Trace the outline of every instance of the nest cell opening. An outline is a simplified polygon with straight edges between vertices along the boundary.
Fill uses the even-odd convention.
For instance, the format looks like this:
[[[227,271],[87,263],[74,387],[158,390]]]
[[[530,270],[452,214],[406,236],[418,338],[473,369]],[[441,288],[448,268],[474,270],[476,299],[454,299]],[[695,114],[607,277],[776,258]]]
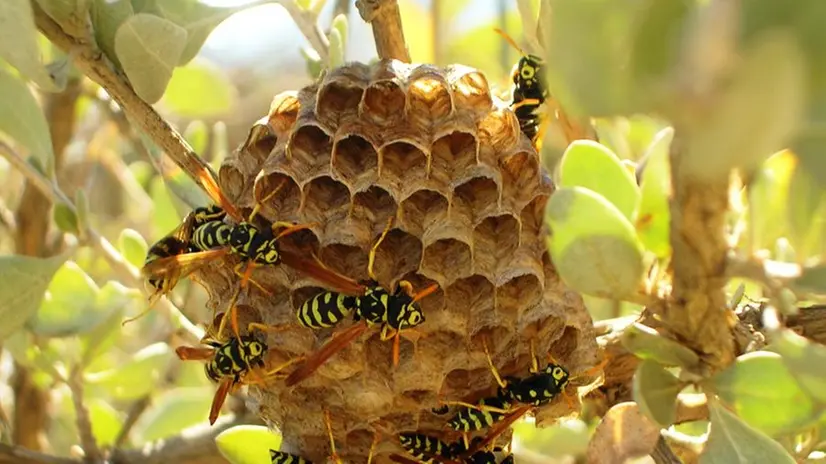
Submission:
[[[509,198],[512,203],[516,205],[516,208],[521,210],[532,198],[535,193],[535,187],[539,182],[539,166],[536,154],[524,151],[509,155],[500,160],[500,166],[503,176],[505,188],[502,196]]]
[[[319,119],[332,125],[339,125],[343,119],[357,116],[359,103],[363,97],[364,89],[358,86],[349,85],[341,80],[328,82],[320,88],[316,103],[316,114]]]
[[[262,176],[254,183],[253,190],[253,195],[256,202],[262,204],[261,214],[271,220],[286,221],[295,220],[300,206],[300,190],[298,186],[292,178],[282,173],[273,172]]]
[[[395,216],[398,209],[398,206],[394,199],[388,191],[376,185],[372,185],[368,189],[355,193],[353,200],[353,209],[355,215],[364,217],[372,224],[386,224],[390,217]]]
[[[218,176],[221,189],[231,202],[236,203],[244,192],[246,181],[246,177],[242,169],[241,162],[237,159],[227,159],[222,164],[219,170]]]
[[[418,182],[427,177],[428,160],[427,155],[418,147],[412,144],[404,142],[394,142],[381,148],[379,154],[379,176],[385,181],[389,183],[398,191],[406,191],[411,188],[411,184]]]
[[[346,185],[328,176],[321,176],[312,180],[304,186],[303,192],[304,198],[302,211],[306,219],[310,222],[318,222],[323,224],[328,222],[332,212],[338,210],[345,210],[349,208],[350,202],[350,194]]]
[[[366,272],[368,257],[361,247],[339,243],[334,243],[322,247],[319,254],[319,257],[325,265],[340,273],[341,274],[356,280],[366,279]]]
[[[516,318],[527,308],[537,305],[542,300],[542,287],[537,277],[532,274],[526,274],[512,278],[496,289],[496,310],[506,314],[512,318]]]
[[[448,200],[441,193],[431,190],[419,190],[414,193],[401,202],[400,209],[400,217],[406,229],[417,236],[421,236],[426,230],[446,217],[448,208]]]
[[[351,134],[335,142],[332,155],[332,167],[335,173],[356,190],[360,190],[374,183],[377,175],[378,159],[377,152],[369,141],[357,135]]]
[[[408,94],[410,106],[410,112],[411,116],[421,120],[429,126],[434,122],[447,117],[453,110],[453,104],[451,95],[448,89],[447,83],[443,80],[428,76],[422,76],[412,81],[409,86]]]
[[[398,228],[394,228],[388,232],[384,239],[376,250],[374,268],[374,272],[380,283],[392,288],[400,277],[418,270],[422,255],[422,243],[418,238]]]
[[[332,141],[331,137],[320,127],[314,124],[305,124],[294,131],[289,143],[286,148],[288,158],[302,166],[304,171],[312,173],[317,171],[329,165],[331,157]]]
[[[513,255],[519,245],[520,238],[519,234],[520,228],[519,220],[509,214],[487,217],[474,228],[473,241],[473,253],[477,269],[489,276],[495,276],[500,263],[507,261],[508,257]]]
[[[470,319],[472,314],[478,310],[493,310],[494,286],[488,279],[481,275],[476,274],[466,277],[457,280],[448,287],[445,292],[445,306],[449,308],[451,313],[463,314],[466,319]]]
[[[492,100],[488,83],[483,73],[476,71],[470,71],[462,75],[451,84],[454,92],[454,100],[457,110],[464,110],[476,113],[485,113],[491,110]]]
[[[432,164],[431,171],[434,176],[443,176],[442,183],[447,184],[459,174],[472,166],[476,164],[476,155],[478,147],[476,137],[472,134],[466,132],[454,131],[439,138],[433,142],[431,149]]]
[[[468,244],[459,240],[451,238],[444,238],[436,241],[429,245],[425,248],[421,264],[421,271],[436,280],[444,282],[450,279],[458,278],[463,276],[471,270],[472,260],[471,248]]]
[[[483,217],[497,210],[499,202],[499,188],[493,179],[486,177],[475,177],[460,185],[454,189],[454,198],[464,202],[469,210],[474,212],[473,222],[475,223],[477,217]]]
[[[403,119],[405,114],[406,98],[404,90],[397,84],[391,81],[380,81],[372,84],[365,91],[360,104],[361,115],[367,119],[378,125],[386,125]]]

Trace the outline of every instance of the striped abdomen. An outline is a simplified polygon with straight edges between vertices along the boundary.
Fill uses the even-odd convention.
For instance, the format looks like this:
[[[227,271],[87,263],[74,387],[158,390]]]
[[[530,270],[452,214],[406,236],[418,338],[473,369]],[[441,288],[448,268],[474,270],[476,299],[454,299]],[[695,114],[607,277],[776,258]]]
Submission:
[[[304,302],[298,310],[296,314],[299,322],[302,326],[314,329],[332,327],[351,314],[358,304],[358,298],[335,292],[323,292]]]
[[[195,229],[192,239],[192,244],[200,250],[204,251],[225,246],[229,243],[230,235],[232,231],[232,227],[220,221],[209,221]]]
[[[426,462],[436,462],[426,458],[433,456],[448,459],[451,457],[451,446],[436,438],[422,434],[414,433],[403,433],[399,435],[399,440],[402,447],[411,455]]]
[[[463,407],[448,421],[449,427],[455,430],[465,432],[479,430],[489,427],[503,419],[507,413]],[[478,406],[487,406],[498,409],[507,410],[511,408],[511,403],[508,399],[506,393],[500,393],[498,396],[486,398],[479,401]]]
[[[294,455],[282,452],[277,451],[270,449],[270,456],[272,464],[312,464],[312,462],[310,461]]]

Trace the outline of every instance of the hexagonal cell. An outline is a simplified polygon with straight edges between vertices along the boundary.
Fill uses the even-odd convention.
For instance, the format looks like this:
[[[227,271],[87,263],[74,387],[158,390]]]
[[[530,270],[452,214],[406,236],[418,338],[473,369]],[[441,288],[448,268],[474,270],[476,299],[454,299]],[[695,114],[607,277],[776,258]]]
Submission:
[[[500,166],[503,177],[503,198],[508,198],[515,206],[515,208],[521,210],[533,197],[537,188],[540,184],[540,177],[539,164],[535,153],[525,151],[512,154],[500,159]]]
[[[548,195],[540,194],[533,198],[522,210],[520,216],[522,227],[522,236],[524,241],[535,241],[531,239],[539,236],[543,226],[544,214],[548,199]],[[545,242],[543,240],[539,242]]]
[[[367,278],[366,267],[367,269],[367,256],[364,251],[360,247],[336,243],[327,245],[322,247],[319,256],[324,264],[336,271],[352,279],[359,280]]]
[[[402,191],[425,178],[428,166],[428,156],[422,148],[407,142],[394,142],[379,148],[379,178],[397,192]]]
[[[352,134],[336,140],[333,146],[332,159],[332,167],[335,174],[343,178],[356,190],[367,188],[374,183],[378,173],[378,155],[372,144],[366,138]]]
[[[277,137],[270,126],[268,118],[264,117],[257,121],[249,131],[246,139],[239,150],[239,155],[243,153],[252,156],[259,165],[265,161],[275,147],[277,142]]]
[[[452,238],[442,238],[431,243],[425,248],[421,263],[420,271],[427,276],[440,282],[440,284],[445,285],[470,273],[472,268],[472,260],[471,247],[465,242]]]
[[[446,217],[448,209],[448,199],[438,192],[430,190],[419,190],[402,201],[400,205],[399,220],[409,232],[420,237],[425,230]]]
[[[449,85],[439,71],[428,65],[423,65],[417,67],[412,73],[409,81],[408,96],[410,104],[410,114],[412,118],[419,118],[429,125],[449,115],[453,110],[452,96],[449,90]]]
[[[339,125],[342,120],[348,119],[357,116],[359,104],[363,96],[365,82],[358,81],[354,82],[350,79],[340,78],[324,83],[319,89],[316,104],[316,108],[315,113],[318,118],[328,124],[335,126]]]
[[[559,338],[553,342],[548,351],[553,356],[556,361],[561,363],[566,361],[576,349],[580,335],[580,330],[572,326],[565,326]],[[578,374],[575,372],[571,372],[572,375]]]
[[[444,289],[440,288],[435,288],[430,294],[418,301],[419,305],[426,314],[433,313],[440,311],[445,308],[445,296]],[[413,287],[413,292],[418,293],[424,291],[430,287],[438,283],[415,272],[411,272],[399,277],[396,281],[392,282],[394,288],[397,286],[399,281],[403,279],[410,283]]]
[[[542,255],[542,260],[543,272],[545,280],[545,288],[553,288],[561,282],[557,272],[550,256],[550,253],[546,250]]]
[[[285,91],[275,96],[271,103],[267,118],[269,126],[275,136],[280,138],[289,133],[292,129],[298,117],[301,107],[301,103],[298,97],[298,92],[292,91]]]
[[[454,103],[458,111],[467,111],[478,114],[489,112],[492,105],[492,100],[488,83],[484,74],[477,70],[460,65],[453,65],[448,68],[449,78],[453,91],[454,99]]]
[[[295,169],[307,173],[306,177],[312,177],[317,174],[328,168],[331,160],[332,142],[331,136],[319,126],[315,124],[306,124],[294,131],[286,147],[286,153],[287,159],[293,163],[299,165]]]
[[[405,117],[406,97],[404,90],[396,83],[390,80],[373,82],[365,91],[359,106],[359,111],[362,117],[367,119],[378,125],[387,125],[398,121]]]
[[[453,196],[454,202],[458,201],[463,203],[467,209],[473,213],[472,222],[476,223],[478,218],[485,217],[493,213],[498,210],[500,202],[500,194],[499,187],[494,179],[486,177],[475,177],[461,184],[454,189]]]
[[[372,185],[367,190],[357,192],[353,198],[353,215],[360,218],[363,217],[373,224],[385,224],[391,217],[396,215],[398,206],[396,202],[389,192],[378,186]]]
[[[282,173],[274,172],[265,175],[263,170],[253,186],[253,196],[256,202],[263,204],[259,214],[271,221],[292,221],[297,219],[297,215],[300,205],[300,189],[292,178]]]
[[[474,228],[473,239],[473,253],[475,260],[475,270],[493,278],[497,273],[497,268],[500,262],[515,252],[519,245],[520,233],[520,224],[516,218],[508,214],[504,214],[486,218]]]
[[[494,308],[494,286],[488,279],[481,275],[472,275],[457,280],[446,289],[445,296],[445,306],[449,308],[451,313],[462,314],[467,319],[472,319],[475,314],[479,312],[490,311],[492,312]]]
[[[420,239],[397,228],[390,230],[376,251],[374,266],[374,273],[381,284],[391,288],[398,278],[417,269],[422,256],[422,245]],[[373,242],[379,238],[377,234]]]
[[[492,154],[510,151],[515,147],[522,135],[518,120],[513,112],[508,109],[501,109],[488,113],[480,122],[478,128],[480,140],[482,140],[484,145],[492,148]],[[491,160],[487,160],[490,164],[495,165]]]
[[[342,209],[346,210],[349,206],[350,202],[350,193],[346,185],[327,176],[316,177],[305,185],[303,189],[302,213],[309,222],[318,222],[325,223],[333,210]]]
[[[523,311],[519,321],[519,338],[526,340],[535,339],[539,340],[546,339],[556,339],[561,333],[565,326],[565,322],[560,314],[556,314],[544,305],[537,305]],[[565,308],[557,308],[556,311],[564,311]]]
[[[467,369],[456,369],[447,374],[440,390],[441,393],[446,400],[455,400],[460,398],[464,399],[472,392],[490,388],[491,382],[496,383],[490,371],[487,367],[469,370]]]
[[[224,160],[219,170],[218,179],[221,189],[228,200],[234,203],[241,197],[244,192],[247,178],[244,172],[242,163],[237,158],[229,158]]]
[[[496,289],[496,310],[505,313],[511,318],[517,318],[526,309],[539,303],[542,298],[542,286],[536,276],[531,274],[526,274],[511,279]]]
[[[441,175],[447,177],[442,181],[449,184],[456,174],[463,171],[476,163],[476,155],[478,148],[477,139],[473,134],[464,132],[454,131],[437,139],[432,145],[431,150],[431,172],[433,176]]]

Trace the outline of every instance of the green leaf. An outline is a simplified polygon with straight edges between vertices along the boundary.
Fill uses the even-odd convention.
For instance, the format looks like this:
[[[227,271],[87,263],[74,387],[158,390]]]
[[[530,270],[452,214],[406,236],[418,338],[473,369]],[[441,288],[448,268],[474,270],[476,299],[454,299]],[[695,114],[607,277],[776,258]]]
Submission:
[[[644,158],[646,163],[642,176],[640,188],[641,196],[639,211],[636,219],[635,226],[640,239],[647,249],[652,252],[659,258],[666,258],[670,253],[670,220],[669,199],[671,190],[669,158],[668,153],[675,131],[669,127],[662,130],[656,135],[646,151]]]
[[[715,101],[714,107],[695,120],[689,129],[680,174],[711,180],[728,176],[732,169],[739,168],[747,172],[757,168],[766,158],[784,147],[801,120],[806,100],[805,71],[805,61],[794,37],[781,31],[772,31],[767,33],[744,53],[740,67],[734,71],[730,84]],[[765,113],[765,108],[773,108],[770,113]]]
[[[633,397],[643,413],[655,422],[665,428],[673,424],[676,417],[676,399],[683,386],[679,379],[665,369],[659,364],[653,361],[645,360],[638,365],[633,381]]]
[[[76,33],[84,22],[91,6],[92,0],[37,0],[37,2],[44,11],[53,19],[60,24],[65,31],[69,32]]]
[[[631,224],[614,205],[593,191],[580,187],[564,187],[555,191],[548,203],[546,211],[546,221],[553,232],[548,239],[550,252],[555,266],[563,280],[579,292],[607,298],[618,299],[636,292],[640,286],[644,271],[642,259],[643,249]]]
[[[205,153],[209,142],[209,131],[208,127],[204,121],[199,119],[197,119],[190,122],[187,126],[183,134],[184,137],[196,153]]]
[[[45,259],[16,255],[0,256],[0,281],[4,282],[0,287],[0,318],[3,322],[0,326],[0,342],[21,327],[37,310],[54,275],[69,256],[65,254]]]
[[[63,232],[78,235],[79,231],[78,226],[77,216],[73,209],[62,203],[58,203],[54,205],[53,212],[53,218],[57,227]]]
[[[560,165],[560,187],[572,187],[577,186],[589,189],[601,195],[615,206],[629,221],[633,222],[640,197],[640,191],[633,176],[622,164],[615,154],[606,147],[596,142],[588,140],[579,140],[570,144],[563,155]]]
[[[91,328],[105,316],[98,311],[95,304],[97,295],[100,290],[93,280],[75,263],[68,260],[55,274],[48,288],[46,295],[30,325],[33,332],[39,335],[48,336],[63,336],[72,335],[84,329]]]
[[[753,242],[751,246],[756,249],[772,248],[778,239],[787,235],[788,227],[788,194],[795,161],[792,153],[785,150],[775,154],[765,161],[756,172],[754,179],[748,190],[750,238]]]
[[[267,427],[251,425],[241,425],[227,429],[216,436],[215,442],[221,455],[233,464],[256,464],[269,461],[269,449],[279,450],[281,445],[281,436],[270,431]]]
[[[121,63],[115,49],[115,41],[116,33],[121,25],[129,18],[135,15],[132,6],[129,0],[94,0],[91,11],[91,17],[96,41],[101,50],[105,53],[108,58],[117,65],[121,67]]]
[[[0,132],[4,133],[28,149],[31,155],[35,157],[45,169],[47,175],[51,172],[54,156],[51,137],[46,120],[37,102],[25,83],[0,68]]]
[[[149,187],[150,195],[153,200],[156,211],[163,208],[157,203],[159,199],[169,206],[175,215],[174,221],[175,225],[192,209],[198,206],[207,205],[211,203],[210,199],[200,187],[194,182],[190,176],[176,165],[168,161],[165,156],[152,142],[142,135],[141,140],[149,151],[155,168],[163,177],[154,177]],[[174,196],[174,202],[173,197],[169,195],[170,191]]]
[[[148,103],[155,103],[162,97],[175,67],[181,58],[187,38],[187,31],[173,22],[153,15],[141,13],[130,17],[120,25],[115,35],[115,51],[127,76],[138,95]]]
[[[733,365],[716,375],[712,380],[716,392],[721,399],[732,406],[737,415],[752,426],[770,435],[791,432],[816,420],[818,414],[811,399],[795,380],[785,365],[780,355],[768,352],[754,352],[739,357]]]
[[[519,442],[525,449],[541,453],[543,456],[564,460],[570,456],[579,455],[584,455],[588,446],[590,435],[587,425],[584,421],[577,419],[563,420],[551,427],[539,427],[534,423],[530,423],[526,421],[518,421],[513,424],[513,432],[515,437],[519,437]]]
[[[798,160],[790,179],[788,196],[789,200],[785,203],[789,227],[787,237],[797,253],[799,263],[803,263],[806,259],[817,255],[817,251],[823,244],[823,237],[826,237],[826,189],[822,188],[812,171],[808,169]]]
[[[118,242],[121,253],[129,263],[138,268],[142,267],[144,263],[148,249],[148,246],[142,235],[133,229],[124,229],[120,234]]]
[[[304,56],[307,73],[312,79],[318,78],[324,68],[322,61],[318,54],[313,49],[303,47],[299,49],[302,56]]]
[[[122,423],[121,414],[106,401],[98,398],[93,398],[86,401],[86,405],[88,409],[90,421],[92,426],[92,432],[99,446],[106,447],[113,445],[122,427]]]
[[[81,233],[89,227],[89,201],[83,189],[78,189],[75,194],[74,203],[75,204],[78,227]]]
[[[345,60],[345,56],[346,44],[348,36],[348,27],[347,18],[344,14],[340,14],[333,20],[329,35],[329,42],[330,44],[328,56],[328,69],[333,69],[344,64]]]
[[[147,442],[166,438],[176,434],[187,427],[206,422],[208,418],[210,408],[215,390],[214,386],[202,388],[178,388],[166,391],[153,402],[153,406],[138,420],[133,431],[134,435],[139,442]]]
[[[173,362],[174,354],[166,343],[155,343],[142,349],[131,357],[128,362],[114,369],[98,373],[88,373],[85,378],[90,385],[101,388],[116,399],[125,400],[136,399],[148,394],[154,390],[157,383],[162,381],[169,363]]]
[[[809,293],[822,295],[826,294],[826,265],[819,265],[811,267],[804,268],[800,276],[791,282],[791,286],[794,291],[798,293]]]
[[[154,210],[152,216],[153,236],[159,238],[165,236],[179,225],[183,216],[178,214],[162,178],[154,178],[150,188],[150,197],[152,198]]]
[[[5,0],[0,2],[0,57],[14,67],[24,76],[33,81],[44,90],[51,91],[59,90],[46,68],[40,61],[40,53],[31,3],[27,0]]]
[[[781,355],[783,361],[789,370],[807,393],[820,403],[826,404],[826,347],[817,343],[813,343],[789,329],[782,329],[777,337],[772,339],[772,348]]]
[[[765,435],[747,424],[730,412],[717,401],[709,401],[711,427],[707,443],[699,458],[699,464],[751,464],[755,463],[794,464],[795,460],[784,450],[782,446]]]
[[[117,308],[104,320],[91,330],[82,336],[82,351],[81,364],[84,366],[90,366],[101,355],[108,352],[120,338],[124,335],[124,331],[121,331],[123,316],[127,310],[124,308]],[[106,300],[111,298],[115,298],[111,295],[122,290],[123,294],[127,294],[129,290],[112,282],[108,282],[98,294],[99,299]],[[142,295],[136,291],[138,297],[143,301]]]
[[[226,115],[231,110],[236,98],[235,88],[221,69],[203,60],[198,59],[185,66],[175,69],[161,103],[170,110],[185,118],[213,118]],[[195,152],[203,152],[196,149]]]
[[[639,323],[634,323],[626,328],[623,332],[621,340],[624,346],[631,352],[641,359],[654,361],[667,366],[677,366],[691,369],[699,364],[699,358],[695,352],[675,341],[661,335],[654,329]]]

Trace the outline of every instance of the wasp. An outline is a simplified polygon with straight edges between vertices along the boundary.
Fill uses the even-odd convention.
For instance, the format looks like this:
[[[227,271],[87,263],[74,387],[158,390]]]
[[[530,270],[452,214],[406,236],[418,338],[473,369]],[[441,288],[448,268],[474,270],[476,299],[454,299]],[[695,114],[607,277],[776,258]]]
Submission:
[[[271,464],[312,464],[312,462],[308,460],[298,456],[284,452],[274,450],[270,449]],[[341,461],[336,451],[329,412],[324,410],[325,422],[331,446],[331,457],[336,463],[341,464]]]
[[[228,394],[244,384],[260,382],[268,378],[276,377],[280,371],[302,358],[296,358],[269,370],[266,369],[267,344],[248,334],[240,337],[231,336],[228,340],[223,340],[214,335],[215,327],[219,326],[224,317],[223,313],[216,315],[200,342],[207,347],[200,347],[180,346],[176,348],[176,353],[181,360],[205,360],[204,369],[206,377],[219,385],[214,396],[209,415],[210,425],[214,424],[216,420]],[[267,327],[257,323],[250,323],[249,328],[250,334],[257,328]],[[248,375],[254,379],[247,379]],[[258,372],[263,371],[263,376]]]
[[[498,461],[495,452],[503,452],[502,447],[496,447],[492,450],[478,450],[466,457],[460,458],[468,449],[461,440],[449,445],[433,437],[416,433],[409,433],[398,436],[401,444],[407,453],[419,460],[412,461],[404,457],[396,455],[391,455],[392,460],[403,463],[414,463],[419,462],[437,464],[513,464],[513,456],[509,453],[502,461]],[[477,446],[482,441],[482,437],[476,437],[473,442],[473,446]]]
[[[418,433],[401,433],[398,437],[399,442],[406,452],[411,455],[426,462],[435,462],[431,458],[437,458],[450,459],[453,455],[453,450],[452,446],[434,437]]]
[[[300,324],[306,327],[317,328],[330,326],[352,314],[354,321],[364,323],[351,326],[336,335],[292,372],[285,382],[287,386],[295,385],[308,377],[328,359],[375,325],[381,325],[381,340],[385,341],[394,338],[393,353],[393,365],[398,366],[400,335],[403,330],[414,328],[425,321],[425,316],[417,302],[432,293],[439,287],[435,284],[416,294],[410,281],[400,281],[392,294],[379,285],[373,270],[377,249],[391,229],[393,222],[391,217],[387,226],[370,251],[368,262],[368,272],[369,280],[360,284],[361,292],[349,297],[336,292],[325,292],[315,296],[303,304],[297,311],[297,318]]]
[[[510,411],[513,404],[510,391],[505,388],[500,387],[497,392],[496,396],[484,398],[476,404],[470,404],[462,402],[451,402],[447,403],[463,406],[447,421],[447,427],[457,431],[462,432],[465,446],[467,446],[467,434],[470,432],[490,427],[505,417]]]
[[[242,289],[251,281],[264,293],[270,293],[250,278],[255,266],[285,264],[334,288],[352,292],[361,291],[362,287],[356,282],[338,274],[314,260],[283,251],[279,246],[279,240],[300,230],[307,229],[310,225],[276,222],[267,230],[260,230],[252,222],[263,203],[258,203],[248,218],[243,218],[225,197],[213,179],[209,177],[210,181],[202,183],[213,186],[207,190],[220,209],[235,221],[235,225],[224,223],[224,216],[197,214],[190,215],[181,227],[171,234],[177,242],[192,244],[182,253],[164,253],[164,257],[154,256],[143,265],[142,274],[151,282],[163,282],[161,293],[168,293],[178,281],[210,262],[231,253],[241,258],[241,262],[234,268],[234,272],[241,277],[240,285],[230,300],[228,314],[236,337],[240,336],[235,309],[235,302]],[[283,183],[266,198],[276,194],[283,187]],[[225,319],[218,330],[218,335],[223,334]]]

